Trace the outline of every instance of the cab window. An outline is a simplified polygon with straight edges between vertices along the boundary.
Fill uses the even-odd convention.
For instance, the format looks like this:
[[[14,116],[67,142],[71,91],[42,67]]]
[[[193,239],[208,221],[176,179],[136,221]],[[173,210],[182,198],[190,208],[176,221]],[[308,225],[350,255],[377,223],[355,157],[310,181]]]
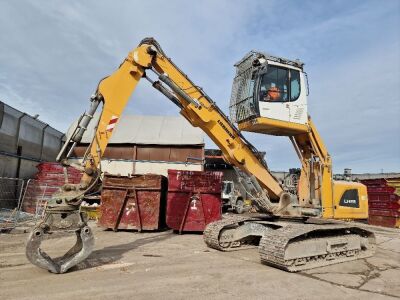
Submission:
[[[263,74],[261,79],[260,86],[259,99],[260,101],[275,102],[284,102],[293,101],[297,100],[300,95],[300,72],[296,70],[291,70],[275,66],[268,66],[267,72]]]
[[[300,72],[295,70],[290,70],[290,101],[294,101],[298,99],[300,95]]]

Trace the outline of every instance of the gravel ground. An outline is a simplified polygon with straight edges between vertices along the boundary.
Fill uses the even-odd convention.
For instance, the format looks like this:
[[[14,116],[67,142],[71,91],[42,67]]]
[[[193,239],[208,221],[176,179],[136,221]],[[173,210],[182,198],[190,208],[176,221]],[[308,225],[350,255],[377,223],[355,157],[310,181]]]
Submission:
[[[141,233],[104,231],[92,223],[96,239],[96,249],[89,258],[66,274],[58,275],[49,273],[30,264],[25,257],[24,244],[27,234],[22,227],[9,234],[0,234],[0,298],[5,299],[181,299],[337,299],[393,299],[400,298],[400,230],[369,227],[377,234],[378,250],[374,257],[325,267],[299,273],[289,273],[260,264],[257,249],[253,249],[224,253],[206,247],[200,234],[191,234],[177,235],[170,231]],[[74,242],[72,236],[44,241],[43,248],[53,256],[67,250]]]

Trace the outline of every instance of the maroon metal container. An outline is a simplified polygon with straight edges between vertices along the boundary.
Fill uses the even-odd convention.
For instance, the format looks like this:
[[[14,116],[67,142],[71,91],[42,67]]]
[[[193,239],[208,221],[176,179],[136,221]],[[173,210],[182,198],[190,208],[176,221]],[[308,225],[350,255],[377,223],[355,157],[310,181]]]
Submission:
[[[367,189],[368,193],[393,193],[395,192],[395,188],[394,187],[390,187],[386,186],[385,187],[379,186],[367,186]]]
[[[400,211],[400,203],[396,202],[369,202],[369,209],[385,209],[396,210]]]
[[[200,232],[204,231],[206,225],[214,221],[221,219],[221,206],[222,172],[212,172],[168,170],[168,184],[167,213],[166,220],[168,227],[181,232],[195,231]]]
[[[368,192],[368,196],[369,202],[379,202],[377,201],[384,202],[395,202],[400,200],[400,196],[397,195],[392,193],[378,193]]]
[[[369,213],[368,224],[390,227],[400,226],[400,195],[396,192],[396,188],[388,184],[388,180],[384,179],[366,179],[361,182],[366,185],[368,194]]]
[[[151,174],[141,175],[133,175],[129,177],[123,176],[117,176],[106,174],[103,180],[103,186],[101,195],[100,216],[98,224],[103,227],[115,230],[122,229],[132,229],[140,231],[145,230],[158,230],[165,226],[165,213],[167,184],[165,176]]]
[[[369,187],[386,187],[387,185],[387,183],[385,179],[383,178],[379,178],[381,179],[369,179],[361,180],[361,182]]]
[[[399,227],[400,225],[400,219],[396,217],[380,216],[370,215],[368,219],[368,224],[379,226],[390,227]]]
[[[400,211],[396,209],[376,209],[370,208],[369,211],[369,215],[372,216],[379,216],[396,217],[400,217]]]

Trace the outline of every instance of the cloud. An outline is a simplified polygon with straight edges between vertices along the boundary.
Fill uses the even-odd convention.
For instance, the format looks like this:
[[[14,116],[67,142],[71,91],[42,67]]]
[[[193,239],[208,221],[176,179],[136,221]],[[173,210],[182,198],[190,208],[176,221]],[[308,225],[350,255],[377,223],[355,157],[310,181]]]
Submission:
[[[234,74],[233,64],[252,48],[291,58],[300,58],[305,61],[311,87],[309,110],[332,154],[337,172],[348,166],[358,171],[400,170],[400,142],[396,135],[400,128],[398,121],[400,99],[396,90],[400,86],[399,53],[400,5],[398,1],[332,1],[328,2],[304,1],[211,1],[50,1],[4,1],[0,3],[0,95],[2,101],[31,114],[39,113],[44,121],[61,130],[65,130],[88,106],[88,99],[95,89],[99,80],[113,71],[128,53],[143,37],[153,36],[158,39],[168,56],[214,99],[227,114],[231,84]],[[287,138],[281,138],[246,134],[262,152],[266,150],[271,169],[285,169],[298,165],[298,160]],[[146,82],[141,82],[125,113],[177,115],[178,109],[150,87]],[[375,93],[378,85],[381,92]]]
[[[400,164],[400,123],[399,119],[400,107],[399,95],[395,92],[398,88],[400,81],[400,48],[399,43],[400,29],[400,2],[386,1],[384,6],[372,1],[354,2],[350,6],[341,1],[334,2],[327,6],[325,2],[303,1],[296,4],[286,2],[276,8],[272,17],[265,18],[257,23],[258,30],[252,31],[250,39],[258,49],[268,49],[269,52],[292,58],[300,57],[305,62],[310,81],[311,91],[309,99],[309,111],[326,143],[333,158],[335,172],[340,172],[347,166],[358,172],[400,170]],[[272,149],[268,151],[271,168],[285,168],[298,164],[296,156],[292,150],[289,142],[285,139],[276,142],[267,137],[253,136],[249,139],[258,145],[268,143]],[[278,18],[284,14],[286,23]]]

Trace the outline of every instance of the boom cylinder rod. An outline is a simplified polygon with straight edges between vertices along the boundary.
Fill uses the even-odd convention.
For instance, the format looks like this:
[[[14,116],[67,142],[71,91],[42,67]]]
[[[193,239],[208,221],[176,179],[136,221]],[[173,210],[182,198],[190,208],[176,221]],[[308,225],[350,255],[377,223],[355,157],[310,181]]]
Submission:
[[[182,104],[179,101],[175,96],[158,81],[154,81],[149,78],[150,77],[144,76],[142,76],[146,79],[152,84],[152,86],[160,92],[170,100],[181,109],[183,108]]]
[[[198,107],[201,105],[194,99],[193,99],[189,96],[179,87],[165,74],[161,74],[159,77],[159,79],[172,89],[172,91],[178,95],[186,101]]]
[[[66,158],[67,158],[71,155],[73,150],[77,144],[81,141],[84,134],[98,107],[101,101],[101,97],[95,96],[92,100],[89,110],[82,115],[79,120],[74,130],[72,135],[68,138],[60,151],[57,156],[56,161],[61,161],[62,158],[68,147],[71,141],[73,143],[67,153]]]
[[[84,114],[82,119],[78,126],[79,126],[79,129],[77,133],[73,136],[71,140],[74,142],[79,143],[82,139],[84,132],[85,132],[97,109],[99,104],[100,104],[100,100],[96,97],[92,102],[90,107],[87,113]]]

